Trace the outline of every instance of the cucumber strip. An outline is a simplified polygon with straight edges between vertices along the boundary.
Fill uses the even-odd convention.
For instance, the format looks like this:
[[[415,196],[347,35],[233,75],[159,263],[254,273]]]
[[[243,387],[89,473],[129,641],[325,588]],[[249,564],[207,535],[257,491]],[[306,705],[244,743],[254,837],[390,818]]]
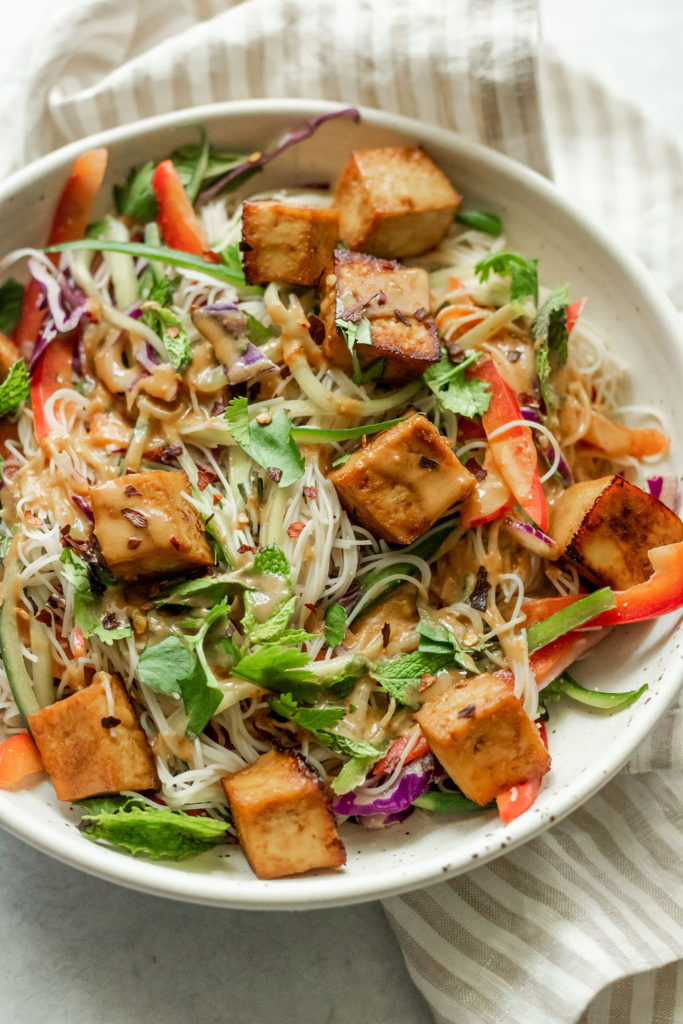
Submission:
[[[23,644],[19,635],[17,616],[19,608],[19,596],[22,590],[20,578],[21,564],[11,548],[6,562],[2,586],[2,609],[0,613],[0,651],[10,687],[19,711],[28,728],[28,717],[53,701],[44,683],[49,670],[43,663],[45,658],[50,659],[49,647],[44,651],[38,652],[39,662],[33,665],[33,678],[28,672],[22,650]],[[34,681],[40,685],[38,694]]]
[[[480,811],[490,809],[494,804],[483,806],[468,799],[462,793],[431,791],[419,796],[412,805],[431,812],[444,813],[456,813]]]
[[[530,654],[554,641],[568,632],[584,625],[602,613],[617,606],[614,595],[610,588],[606,587],[592,593],[559,611],[540,622],[533,624],[527,631],[527,638],[528,650]]]
[[[579,684],[567,673],[564,673],[550,684],[551,692],[546,695],[551,699],[556,699],[563,694],[581,703],[595,708],[611,710],[622,710],[632,705],[648,690],[648,684],[644,684],[637,690],[617,692],[596,691],[585,688]]]

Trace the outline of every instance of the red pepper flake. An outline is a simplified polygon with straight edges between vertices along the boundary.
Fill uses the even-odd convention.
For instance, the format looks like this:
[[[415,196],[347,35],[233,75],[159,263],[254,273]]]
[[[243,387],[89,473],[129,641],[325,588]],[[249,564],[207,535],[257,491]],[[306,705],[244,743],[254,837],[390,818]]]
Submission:
[[[466,462],[465,467],[475,478],[478,481],[483,481],[487,476],[487,472],[473,457]]]
[[[411,323],[409,319],[401,310],[395,309],[393,311],[396,318],[403,324],[407,326]]]
[[[200,491],[204,490],[208,485],[213,483],[218,479],[217,474],[199,465],[198,470],[198,479],[197,486]]]
[[[310,603],[305,603],[304,607],[306,608],[313,613],[316,611],[316,605],[313,603],[308,602]]]
[[[137,510],[130,508],[123,508],[121,514],[130,521],[133,526],[142,529],[147,528],[148,524],[148,520],[147,517]]]
[[[476,707],[474,703],[471,703],[459,711],[457,717],[465,719],[475,717],[476,713]]]
[[[121,720],[114,716],[106,716],[101,719],[101,724],[103,728],[108,729],[112,729],[121,724]]]
[[[296,521],[291,524],[287,529],[287,535],[292,539],[298,538],[305,528],[305,524],[300,521]]]
[[[513,363],[516,362],[521,358],[522,352],[518,350],[507,350],[506,353],[506,357],[508,361]]]
[[[420,322],[424,320],[428,315],[427,310],[423,307],[419,307],[414,314],[415,318]]]
[[[382,647],[385,648],[387,647],[390,638],[391,630],[391,626],[389,622],[385,622],[381,628],[382,642]]]
[[[175,443],[168,446],[163,449],[160,459],[162,463],[167,465],[170,464],[176,460],[178,456],[182,454],[183,449],[181,443]]]
[[[130,537],[127,541],[127,548],[132,549],[132,550],[136,549],[140,546],[142,542],[141,538],[135,537]]]
[[[380,290],[377,294],[377,304],[380,306],[386,305],[387,297],[384,291]]]
[[[462,362],[465,357],[464,349],[455,341],[445,341],[445,346],[449,360],[456,365]]]
[[[315,500],[318,496],[318,491],[316,487],[312,486],[304,486],[302,490],[303,495],[310,500]]]
[[[175,536],[170,536],[170,542],[171,546],[176,550],[180,551],[182,546],[178,540]]]
[[[171,338],[175,338],[179,335],[179,330],[177,326],[172,326],[167,329],[167,335]]]
[[[312,315],[308,317],[309,327],[309,332],[312,340],[317,344],[322,344],[325,336],[325,329],[323,321],[317,315]]]
[[[37,621],[42,623],[48,626],[52,626],[52,616],[50,612],[43,608],[35,617]]]
[[[252,546],[247,544],[241,544],[237,550],[238,554],[254,553],[258,550],[256,546]]]
[[[418,693],[420,693],[434,684],[437,680],[436,676],[432,674],[428,673],[423,673],[420,683],[418,687]]]
[[[283,474],[283,470],[278,467],[271,467],[266,467],[266,472],[270,479],[279,484],[282,478]]]
[[[256,422],[261,425],[269,425],[272,421],[272,416],[270,412],[265,411],[258,414],[255,418]]]
[[[214,493],[213,498],[213,504],[216,505],[220,504],[222,500],[222,496],[218,493]]]
[[[130,497],[141,496],[141,492],[134,486],[129,484],[125,487],[124,492],[125,496]]]
[[[121,624],[119,619],[115,613],[111,612],[103,615],[101,622],[103,628],[109,631],[117,629]]]

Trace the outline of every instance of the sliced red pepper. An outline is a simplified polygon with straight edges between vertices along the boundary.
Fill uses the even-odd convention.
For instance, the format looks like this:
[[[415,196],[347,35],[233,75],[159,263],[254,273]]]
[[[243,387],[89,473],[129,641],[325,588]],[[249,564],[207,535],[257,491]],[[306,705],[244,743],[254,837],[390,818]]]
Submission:
[[[527,810],[534,802],[541,787],[543,776],[520,784],[501,794],[497,798],[497,805],[500,816],[504,824],[508,824]],[[544,722],[538,719],[536,724],[545,747],[548,748],[547,735]]]
[[[566,312],[566,329],[568,333],[571,333],[575,325],[585,306],[587,300],[585,297],[578,300],[568,306]]]
[[[32,785],[45,770],[42,761],[40,754],[31,736],[27,733],[19,733],[8,738],[0,744],[0,789],[12,791]]]
[[[159,206],[157,221],[162,237],[169,247],[199,256],[211,262],[220,262],[219,255],[211,250],[209,240],[200,222],[186,193],[181,180],[171,160],[165,160],[157,166],[152,179],[152,183]]]
[[[72,361],[74,340],[72,336],[56,337],[46,348],[44,356],[33,372],[30,385],[31,403],[34,419],[34,434],[41,445],[50,433],[45,416],[45,403],[59,388],[71,386]]]
[[[515,395],[500,375],[491,357],[487,355],[480,359],[467,370],[468,377],[475,377],[489,385],[491,396],[489,408],[482,416],[482,423],[488,439],[492,456],[505,482],[520,505],[543,532],[548,530],[548,509],[539,474],[537,453],[530,428],[521,423],[497,434],[496,432],[510,423],[524,419]]]
[[[394,771],[399,762],[408,743],[412,736],[404,733],[394,741],[384,756],[378,761],[373,770],[373,775],[387,775]],[[403,762],[407,764],[420,757],[430,753],[431,749],[425,737],[421,733]]]
[[[487,447],[484,458],[483,469],[486,475],[483,479],[477,479],[474,488],[465,499],[460,507],[460,525],[464,529],[494,521],[499,518],[513,507],[515,503],[515,498],[499,473],[489,447]],[[470,468],[468,463],[466,468]]]
[[[590,622],[591,626],[611,626],[648,620],[683,608],[683,542],[651,549],[647,554],[655,572],[647,580],[622,591],[614,591],[616,607],[601,614]],[[578,601],[585,593],[560,597],[543,599],[543,619]],[[528,606],[532,612],[535,617],[532,601]]]
[[[48,239],[48,245],[54,245],[82,238],[90,219],[93,203],[101,185],[106,167],[108,154],[105,148],[87,151],[76,160],[58,201]],[[43,293],[38,283],[32,279],[25,290],[21,314],[12,336],[14,342],[20,349],[25,358],[29,358],[45,317],[45,309],[39,308]],[[49,258],[57,265],[59,254],[52,254]]]

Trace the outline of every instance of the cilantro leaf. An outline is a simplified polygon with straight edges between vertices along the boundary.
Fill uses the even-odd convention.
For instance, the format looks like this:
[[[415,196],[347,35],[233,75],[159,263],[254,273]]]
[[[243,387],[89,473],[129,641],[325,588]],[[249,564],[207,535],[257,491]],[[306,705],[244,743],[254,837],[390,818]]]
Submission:
[[[309,655],[304,652],[276,644],[269,644],[257,648],[240,659],[231,671],[233,675],[277,693],[283,692],[292,693],[297,700],[312,702],[319,696],[319,686],[315,674],[306,667],[310,661]]]
[[[158,643],[145,649],[140,656],[138,664],[138,674],[140,681],[154,691],[177,697],[182,693],[181,683],[193,673],[195,665],[195,659],[183,640],[178,635],[170,635]]]
[[[158,206],[152,183],[155,166],[151,161],[138,170],[132,168],[124,185],[115,185],[113,190],[115,206],[118,214],[128,216],[143,222],[154,220],[157,215]]]
[[[103,617],[101,603],[92,591],[90,574],[88,566],[71,548],[64,548],[60,557],[63,567],[60,574],[74,587],[74,620],[81,630],[85,638],[95,636],[107,645],[111,645],[116,640],[132,636],[132,630],[129,622],[122,622],[118,625],[113,623],[114,628],[107,628],[102,623],[108,620],[107,614]]]
[[[336,604],[332,604],[327,611],[325,619],[325,642],[327,647],[333,648],[342,644],[346,634],[346,612],[342,605]]]
[[[348,320],[341,317],[335,320],[336,326],[346,342],[351,358],[352,363],[353,379],[355,383],[360,383],[363,376],[356,347],[360,345],[370,346],[372,344],[371,325],[368,317],[364,316],[356,321]]]
[[[209,147],[205,130],[201,128],[201,140],[199,144],[185,146],[178,149],[171,155],[171,159],[184,187],[190,202],[194,203],[205,178],[209,160]]]
[[[533,297],[534,303],[538,306],[538,260],[527,258],[518,253],[505,250],[489,254],[475,265],[475,270],[481,282],[486,282],[491,272],[504,276],[510,276],[510,300],[523,299],[529,296]]]
[[[470,419],[487,411],[490,404],[491,395],[489,385],[477,378],[468,379],[464,371],[482,356],[480,352],[472,351],[458,364],[453,364],[448,357],[446,351],[442,350],[440,361],[427,369],[423,375],[423,380],[435,395],[441,408]]]
[[[12,365],[6,378],[0,385],[0,417],[16,410],[20,403],[28,399],[30,392],[30,380],[27,368],[23,359],[19,359]]]
[[[163,307],[169,305],[181,282],[181,276],[171,278],[165,275],[156,276],[151,267],[148,266],[140,280],[140,298],[149,301],[154,302]]]
[[[552,370],[567,363],[569,336],[566,325],[566,316],[569,297],[568,286],[559,286],[552,289],[543,305],[539,309],[530,328],[535,347],[536,365],[542,397],[548,410],[555,408],[559,405],[559,398],[549,379]]]
[[[288,487],[304,474],[305,462],[297,445],[292,436],[292,423],[284,409],[276,409],[269,424],[250,423],[248,416],[248,403],[245,397],[231,399],[225,412],[225,417],[233,438],[253,460],[264,469],[273,468],[282,470],[282,475],[278,482],[279,487]]]
[[[167,858],[178,860],[197,854],[231,840],[226,824],[209,817],[195,816],[161,807],[155,808],[134,804],[112,811],[102,811],[94,815],[87,812],[79,827],[85,836],[94,841],[103,840],[125,848],[133,854],[141,854],[154,859]]]
[[[464,210],[457,214],[455,220],[469,227],[495,237],[501,236],[503,228],[501,220],[496,214],[487,211],[477,210]]]
[[[9,335],[14,329],[20,317],[23,301],[24,287],[13,278],[9,278],[0,287],[0,332]]]
[[[418,687],[424,674],[434,674],[454,664],[453,654],[447,651],[439,652],[422,651],[418,650],[384,662],[377,662],[373,667],[370,674],[386,692],[400,703],[416,709],[419,705],[416,699]]]
[[[163,342],[173,368],[182,373],[189,366],[192,359],[191,348],[187,333],[180,319],[171,309],[146,302],[143,307],[142,322],[156,332]]]

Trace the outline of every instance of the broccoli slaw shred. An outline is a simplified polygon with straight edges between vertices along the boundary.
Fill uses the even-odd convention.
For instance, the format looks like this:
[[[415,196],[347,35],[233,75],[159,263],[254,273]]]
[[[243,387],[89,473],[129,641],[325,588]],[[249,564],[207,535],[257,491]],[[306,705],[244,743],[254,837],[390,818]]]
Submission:
[[[277,183],[277,155],[312,136],[329,116],[292,131],[273,150],[250,154],[212,146],[205,135],[159,162],[135,168],[114,190],[110,213],[95,222],[105,194],[106,150],[83,153],[65,184],[44,249],[20,249],[3,258],[0,291],[0,402],[2,606],[0,613],[0,788],[21,788],[46,772],[59,800],[81,807],[83,836],[149,858],[181,858],[237,841],[259,879],[344,867],[344,838],[353,827],[390,828],[411,814],[492,812],[508,822],[526,810],[553,776],[544,721],[562,697],[612,711],[632,705],[643,691],[615,694],[579,685],[566,670],[617,626],[667,613],[683,605],[683,525],[675,512],[675,487],[641,485],[648,464],[668,455],[668,438],[659,425],[625,425],[619,412],[624,371],[563,281],[544,287],[542,263],[509,247],[498,215],[469,208],[424,150],[397,146],[351,152],[333,188],[257,190],[261,168]]]

